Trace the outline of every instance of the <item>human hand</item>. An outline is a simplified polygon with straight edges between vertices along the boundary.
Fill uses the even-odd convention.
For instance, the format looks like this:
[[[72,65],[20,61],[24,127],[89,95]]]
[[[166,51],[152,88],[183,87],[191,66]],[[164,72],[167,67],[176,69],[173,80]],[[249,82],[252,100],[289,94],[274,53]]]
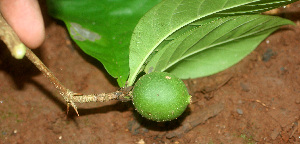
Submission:
[[[36,48],[42,44],[45,38],[45,31],[44,24],[40,8],[38,3],[37,0],[0,0],[0,10],[3,16],[11,27],[12,27],[20,39],[27,47],[32,48]]]

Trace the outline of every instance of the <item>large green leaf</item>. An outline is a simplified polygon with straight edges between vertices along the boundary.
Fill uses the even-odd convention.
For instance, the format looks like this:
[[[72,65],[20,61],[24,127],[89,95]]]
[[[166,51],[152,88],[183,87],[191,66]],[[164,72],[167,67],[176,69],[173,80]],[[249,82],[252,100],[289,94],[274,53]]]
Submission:
[[[124,86],[129,74],[129,66],[128,62],[129,56],[129,51],[128,49],[132,32],[138,21],[148,10],[161,1],[161,0],[109,0],[100,0],[102,1],[94,0],[47,0],[48,8],[50,15],[64,21],[72,38],[84,52],[99,60],[104,66],[110,75],[118,79],[118,82],[121,87]]]
[[[160,44],[164,43],[164,45],[169,42],[164,42],[162,41],[167,40],[174,38],[169,36],[181,28],[186,28],[185,26],[189,25],[195,21],[200,21],[205,18],[209,17],[216,20],[216,17],[222,17],[245,14],[254,14],[259,13],[265,11],[297,1],[298,0],[228,0],[220,0],[216,1],[212,0],[164,0],[153,8],[143,16],[134,30],[130,44],[129,60],[130,72],[128,81],[129,85],[133,84],[139,72],[142,71],[143,67],[146,63],[144,63],[150,61],[149,57],[153,57],[153,53],[157,52],[157,46],[159,51],[162,47]],[[182,32],[185,33],[186,29]]]
[[[290,24],[294,24],[291,21],[278,17],[263,15],[242,15],[238,16],[231,16],[217,19],[213,18],[214,21],[204,25],[202,21],[193,23],[189,26],[191,29],[183,34],[172,40],[153,56],[147,64],[145,70],[146,72],[153,71],[167,71],[174,74],[178,77],[183,79],[200,77],[210,75],[226,69],[239,61],[252,51],[264,39],[272,32],[283,25]]]

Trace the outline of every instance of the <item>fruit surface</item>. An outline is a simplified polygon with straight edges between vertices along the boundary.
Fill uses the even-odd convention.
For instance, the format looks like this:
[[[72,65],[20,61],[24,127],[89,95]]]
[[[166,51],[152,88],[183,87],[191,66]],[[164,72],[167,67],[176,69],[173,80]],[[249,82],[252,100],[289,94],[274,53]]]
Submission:
[[[185,85],[182,80],[179,79],[173,75],[168,73],[162,72],[152,72],[141,77],[136,83],[132,92],[133,97],[132,101],[137,111],[144,117],[151,120],[160,122],[163,121],[169,121],[174,119],[178,117],[183,113],[187,106],[190,102],[190,96]]]

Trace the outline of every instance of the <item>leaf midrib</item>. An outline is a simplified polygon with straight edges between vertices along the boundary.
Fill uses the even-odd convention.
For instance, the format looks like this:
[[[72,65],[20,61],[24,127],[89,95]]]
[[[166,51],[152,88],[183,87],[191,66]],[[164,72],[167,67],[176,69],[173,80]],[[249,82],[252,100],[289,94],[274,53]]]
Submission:
[[[228,42],[229,42],[243,38],[249,36],[256,34],[269,29],[276,27],[275,25],[274,27],[264,28],[266,29],[261,29],[261,30],[246,34],[247,35],[244,35],[231,39],[218,43],[208,46],[196,51],[189,54],[185,55],[171,63],[163,69],[160,71],[166,71],[166,70],[174,65],[180,61],[184,59],[200,52],[213,47],[224,44]],[[265,23],[271,20],[268,20],[261,23]],[[246,24],[245,22],[244,24]]]

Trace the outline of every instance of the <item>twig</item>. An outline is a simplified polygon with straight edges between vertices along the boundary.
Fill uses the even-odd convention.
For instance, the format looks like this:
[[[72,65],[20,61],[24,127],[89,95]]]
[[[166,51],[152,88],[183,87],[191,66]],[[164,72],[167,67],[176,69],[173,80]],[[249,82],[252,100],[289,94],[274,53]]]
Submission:
[[[23,55],[21,58],[23,58],[24,54],[25,54],[28,59],[42,72],[55,87],[62,96],[67,103],[67,113],[69,110],[69,104],[73,107],[77,114],[79,117],[79,115],[76,104],[74,103],[101,102],[106,102],[112,100],[120,100],[125,101],[130,100],[130,96],[131,94],[130,89],[122,89],[118,91],[110,93],[92,94],[87,94],[87,95],[79,93],[75,93],[65,87],[43,63],[34,53],[21,42],[15,33],[12,29],[3,18],[0,13],[0,34],[1,38],[7,46],[11,52],[14,57],[14,55],[14,53],[19,53],[20,51],[14,47],[21,45],[25,50]],[[20,59],[20,57],[16,56],[15,57],[16,58]]]
[[[259,100],[251,99],[244,99],[251,102],[256,102],[267,108],[275,109],[277,108],[273,107],[268,106],[264,103]]]
[[[123,101],[127,99],[125,97],[130,95],[130,91],[126,92],[124,92],[122,88],[120,91],[113,92],[111,93],[91,94],[87,94],[75,93],[72,91],[68,89],[63,85],[61,83],[53,74],[42,62],[28,47],[26,50],[26,56],[48,79],[55,87],[63,97],[64,99],[67,103],[67,111],[69,111],[69,104],[73,107],[79,117],[79,115],[76,104],[75,103],[100,102],[107,102],[111,100],[121,100]]]
[[[74,108],[78,116],[79,116],[79,114],[77,110],[77,106],[75,104],[73,100],[73,97],[74,93],[68,89],[63,85],[61,83],[53,74],[42,62],[29,48],[26,48],[26,57],[41,71],[44,75],[55,87],[63,97],[68,104],[68,109],[70,103],[73,108]]]
[[[0,14],[0,34],[1,38],[7,46],[13,57],[15,57],[17,59],[22,59],[24,57],[26,49],[26,47],[20,40],[16,34],[13,30],[8,24],[4,18],[3,19],[1,12]]]

